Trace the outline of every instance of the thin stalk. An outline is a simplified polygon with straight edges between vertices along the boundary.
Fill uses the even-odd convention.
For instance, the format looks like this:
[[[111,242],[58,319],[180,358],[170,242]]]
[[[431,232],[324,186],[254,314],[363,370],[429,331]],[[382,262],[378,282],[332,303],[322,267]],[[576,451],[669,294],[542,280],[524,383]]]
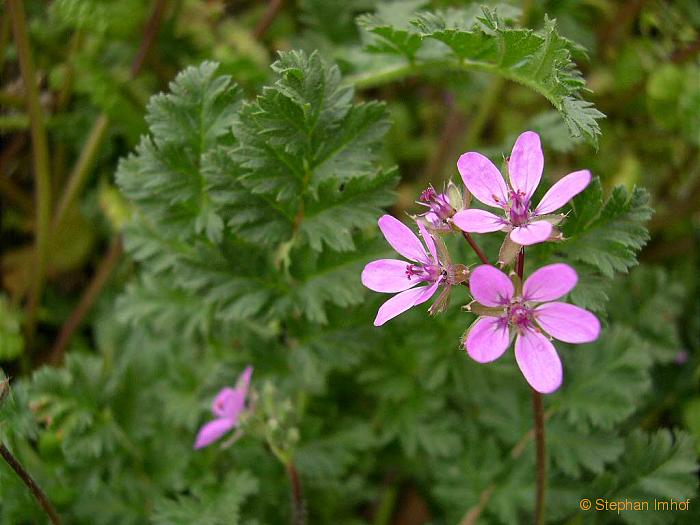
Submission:
[[[301,481],[293,461],[291,460],[286,462],[286,468],[290,483],[292,502],[292,525],[305,525],[306,521],[306,511],[302,488]]]
[[[8,450],[4,443],[0,443],[0,454],[8,465],[13,469],[37,501],[49,518],[52,524],[57,525],[61,525],[61,519],[48,498],[31,476],[24,468],[17,458]]]
[[[62,362],[65,352],[75,332],[80,326],[82,322],[91,309],[118,262],[123,252],[123,246],[120,237],[116,237],[112,242],[107,252],[98,267],[90,283],[83,293],[77,305],[63,326],[59,335],[50,353],[49,361],[56,365]]]
[[[96,120],[84,144],[78,159],[69,176],[64,192],[61,197],[52,221],[53,230],[58,229],[68,210],[86,182],[97,155],[106,135],[109,125],[109,117],[103,113]],[[130,68],[130,79],[135,78],[140,72],[147,56],[156,38],[167,4],[166,0],[156,0],[151,16],[145,25],[142,40]]]
[[[0,19],[0,71],[3,71],[7,44],[9,40],[10,28],[10,20],[7,14],[3,13]]]
[[[35,234],[35,260],[32,286],[27,306],[26,329],[28,347],[32,344],[36,327],[37,311],[44,285],[50,225],[51,201],[51,190],[48,143],[42,110],[39,99],[39,95],[26,25],[23,2],[19,0],[6,0],[7,11],[11,19],[19,63],[25,91],[27,110],[29,115],[33,150],[35,185],[36,215]]]
[[[95,122],[84,144],[77,161],[70,174],[64,191],[56,208],[52,221],[52,227],[53,231],[57,230],[65,217],[66,213],[81,190],[93,165],[98,152],[102,144],[109,125],[109,117],[105,114],[101,114]]]
[[[535,510],[535,525],[544,525],[544,520],[546,489],[545,432],[544,425],[543,395],[533,389],[532,392],[532,401],[535,426],[536,455],[537,459],[537,486]]]
[[[260,40],[265,34],[281,10],[284,0],[271,0],[263,16],[258,23],[253,31],[253,35],[256,40]]]
[[[536,446],[536,482],[537,486],[536,490],[535,509],[534,521],[535,525],[543,525],[544,521],[546,486],[546,459],[545,436],[545,419],[542,394],[532,389],[532,401],[534,425],[534,430]],[[521,282],[523,281],[525,253],[523,248],[520,249],[516,264],[516,272]]]
[[[462,235],[479,258],[483,264],[490,264],[488,259],[484,253],[468,232],[461,231]]]
[[[358,73],[345,77],[345,81],[358,89],[365,89],[374,88],[412,76],[431,73],[442,74],[453,72],[461,72],[480,71],[497,75],[502,78],[522,84],[545,97],[555,108],[559,109],[560,105],[556,94],[545,86],[539,84],[534,80],[519,76],[513,72],[500,68],[497,64],[468,60],[453,60],[427,59],[410,63],[392,64],[380,69],[371,70],[363,73]]]

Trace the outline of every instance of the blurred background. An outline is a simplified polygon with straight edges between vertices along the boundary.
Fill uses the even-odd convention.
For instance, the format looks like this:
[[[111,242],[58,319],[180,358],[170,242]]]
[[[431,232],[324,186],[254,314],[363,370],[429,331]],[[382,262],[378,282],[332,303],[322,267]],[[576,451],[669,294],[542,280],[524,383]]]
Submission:
[[[110,302],[135,270],[123,251],[119,233],[130,209],[113,182],[118,160],[132,151],[147,127],[143,117],[149,96],[164,90],[182,68],[210,58],[251,96],[272,78],[269,66],[280,49],[319,49],[344,69],[361,40],[355,20],[358,15],[375,10],[380,0],[308,0],[232,1],[206,0],[58,0],[25,2],[27,47],[15,39],[4,1],[0,15],[0,365],[10,376],[22,377],[46,362],[59,362],[69,346],[89,348],[93,343],[91,316],[101,301]],[[437,187],[456,175],[455,160],[464,151],[476,149],[492,156],[509,151],[516,136],[526,128],[540,132],[545,152],[545,170],[554,178],[585,166],[601,178],[605,190],[618,185],[647,187],[655,212],[649,224],[651,239],[641,252],[641,261],[668,271],[668,282],[682,289],[677,303],[679,348],[675,366],[686,364],[700,344],[700,23],[700,4],[695,0],[532,0],[513,5],[524,10],[524,24],[536,29],[542,26],[545,14],[556,19],[560,33],[583,46],[577,61],[592,93],[587,96],[605,116],[598,148],[571,139],[559,115],[544,98],[521,86],[480,73],[405,80],[382,87],[358,90],[358,98],[385,100],[392,120],[385,149],[386,164],[397,164],[401,178],[394,215],[417,210],[414,200],[430,181]],[[656,423],[670,419],[700,437],[700,395],[691,376],[684,381],[669,380],[652,418]],[[33,246],[36,235],[46,235],[48,249],[41,283],[36,281]],[[23,82],[18,57],[31,52],[35,85],[28,90]],[[42,112],[47,141],[37,145],[30,122],[31,112]],[[467,5],[471,2],[439,0],[414,3],[435,8]]]

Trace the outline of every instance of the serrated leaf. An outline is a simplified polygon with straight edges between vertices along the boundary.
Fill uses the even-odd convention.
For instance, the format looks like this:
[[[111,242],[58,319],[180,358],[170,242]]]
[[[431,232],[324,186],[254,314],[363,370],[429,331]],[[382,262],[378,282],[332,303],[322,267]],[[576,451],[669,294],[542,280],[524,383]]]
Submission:
[[[646,343],[628,328],[616,327],[604,332],[598,341],[572,350],[566,357],[567,378],[564,387],[559,394],[558,404],[571,423],[585,429],[587,424],[604,429],[609,429],[630,415],[642,400],[642,396],[650,387],[649,369],[651,365],[650,351]]]
[[[652,211],[648,204],[649,196],[645,189],[634,187],[631,193],[621,186],[616,187],[606,202],[602,203],[599,179],[594,179],[586,190],[572,202],[573,212],[564,224],[563,231],[567,240],[560,245],[559,250],[572,260],[587,263],[598,269],[605,277],[612,278],[616,272],[627,272],[629,268],[637,263],[636,254],[647,242],[649,235],[644,224],[651,216]]]
[[[696,474],[697,465],[691,439],[687,434],[680,432],[673,433],[665,428],[653,434],[647,434],[639,430],[632,432],[625,441],[625,454],[621,456],[621,461],[593,482],[592,491],[596,496],[613,500],[650,501],[650,510],[654,500],[669,501],[683,501],[696,495],[698,484]],[[623,512],[618,516],[628,523],[634,524],[643,523],[658,524],[667,523],[667,517],[664,512]]]

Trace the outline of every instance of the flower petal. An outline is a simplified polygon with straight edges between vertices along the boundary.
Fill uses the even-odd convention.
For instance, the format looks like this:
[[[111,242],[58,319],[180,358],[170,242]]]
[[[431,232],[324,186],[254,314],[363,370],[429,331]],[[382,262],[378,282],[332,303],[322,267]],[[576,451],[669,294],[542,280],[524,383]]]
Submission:
[[[464,183],[467,188],[479,201],[490,206],[502,208],[508,201],[508,188],[501,174],[494,164],[487,157],[475,152],[469,152],[460,156],[458,160],[457,166]]]
[[[438,258],[436,246],[433,238],[422,223],[418,222],[419,231],[431,255],[432,255],[433,261],[437,262]]]
[[[226,409],[231,406],[231,404],[236,396],[236,391],[234,388],[226,387],[218,392],[212,403],[211,409],[213,414],[218,417],[223,417],[227,411]]]
[[[416,279],[410,280],[406,274],[406,269],[409,264],[405,261],[393,259],[382,259],[368,263],[363,270],[361,276],[362,284],[369,289],[377,292],[392,293],[400,292],[412,287],[419,283]]]
[[[539,184],[543,170],[544,160],[539,135],[531,131],[526,131],[519,136],[514,145],[508,164],[508,169],[511,186],[517,193],[522,193],[526,196],[525,203],[529,200]]]
[[[534,272],[525,280],[523,288],[523,298],[527,301],[535,301],[540,302],[556,300],[570,292],[576,286],[578,278],[574,269],[569,265],[562,263],[555,263],[540,268]]]
[[[510,342],[508,323],[501,318],[495,317],[480,317],[471,325],[464,343],[465,349],[471,358],[480,363],[485,363],[493,361],[499,358],[506,350]]]
[[[546,241],[549,237],[552,231],[552,224],[546,221],[536,221],[531,223],[521,226],[515,228],[511,231],[510,236],[511,240],[521,245],[526,246]]]
[[[480,233],[494,232],[503,229],[506,224],[503,218],[484,210],[476,209],[469,209],[458,212],[454,215],[453,220],[455,225],[465,232]]]
[[[480,304],[493,307],[507,305],[513,297],[514,291],[514,287],[512,281],[505,273],[490,265],[481,265],[472,270],[470,277],[470,282],[469,286],[472,297]]]
[[[397,219],[390,215],[384,215],[379,219],[378,224],[387,242],[401,255],[410,260],[422,262],[429,262],[422,244],[418,237],[412,232],[410,228]]]
[[[380,326],[414,306],[423,303],[433,296],[439,285],[439,281],[436,281],[433,285],[418,287],[399,293],[384,303],[380,308],[374,322],[374,326]]]
[[[562,382],[563,373],[561,361],[552,343],[542,334],[527,328],[522,334],[518,335],[515,345],[515,356],[519,367],[525,378],[532,388],[540,393],[547,394],[557,390]]]
[[[591,178],[591,173],[587,170],[580,170],[567,175],[554,184],[545,194],[534,212],[535,215],[541,215],[550,213],[560,208],[575,196],[586,188],[590,182]]]
[[[205,424],[200,430],[196,438],[194,446],[195,449],[199,449],[211,444],[220,438],[235,426],[235,421],[227,418],[219,418]]]
[[[550,302],[538,306],[534,311],[535,319],[542,329],[554,338],[567,343],[586,343],[596,340],[600,333],[600,323],[596,316],[590,312],[577,306],[560,302]]]
[[[241,374],[237,380],[236,389],[244,394],[244,398],[247,393],[250,383],[251,378],[253,371],[253,366],[247,366]]]

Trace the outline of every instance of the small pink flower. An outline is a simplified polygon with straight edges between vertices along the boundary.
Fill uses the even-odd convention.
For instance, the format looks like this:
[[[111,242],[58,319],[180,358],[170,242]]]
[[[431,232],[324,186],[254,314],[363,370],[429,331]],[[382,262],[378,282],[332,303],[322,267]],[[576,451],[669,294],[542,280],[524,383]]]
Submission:
[[[546,241],[553,232],[553,222],[557,222],[559,218],[545,217],[560,208],[576,195],[585,189],[591,179],[589,170],[581,170],[568,174],[552,186],[535,209],[531,209],[530,199],[538,186],[542,175],[544,160],[539,137],[535,132],[528,131],[521,134],[517,139],[508,162],[509,185],[504,179],[499,171],[489,159],[476,152],[465,153],[459,159],[457,165],[465,186],[479,201],[489,206],[499,208],[504,212],[503,218],[485,210],[469,209],[458,212],[453,218],[454,223],[465,232],[480,233],[499,231],[509,232],[511,241],[521,245],[530,245]]]
[[[362,284],[373,291],[388,293],[399,293],[381,305],[374,322],[374,326],[380,326],[414,306],[425,302],[433,296],[443,279],[443,270],[439,262],[435,243],[423,224],[418,223],[418,228],[428,249],[427,251],[418,237],[404,224],[390,215],[384,215],[379,219],[378,224],[387,242],[401,255],[414,263],[393,259],[383,259],[374,261],[366,265],[361,276]],[[426,286],[416,286],[424,282]]]
[[[422,192],[418,201],[418,204],[428,207],[429,211],[419,215],[423,217],[430,225],[434,230],[443,231],[450,231],[451,229],[448,221],[453,217],[456,211],[452,206],[446,193],[438,194],[432,186]]]
[[[237,426],[239,417],[245,408],[245,403],[253,370],[252,366],[247,366],[238,379],[235,388],[226,387],[219,391],[212,404],[212,412],[216,418],[202,426],[195,440],[194,448],[199,449],[208,446],[219,439],[230,430]]]
[[[576,285],[578,277],[574,269],[562,262],[542,267],[533,273],[524,282],[521,293],[517,295],[512,280],[504,273],[491,265],[483,265],[472,270],[470,280],[470,291],[478,306],[473,309],[481,315],[469,328],[464,343],[467,352],[476,362],[485,363],[498,359],[506,350],[515,336],[515,356],[519,367],[528,383],[538,392],[550,393],[558,389],[562,381],[562,364],[554,347],[544,332],[553,338],[568,343],[588,343],[598,338],[600,331],[600,323],[594,315],[586,310],[570,304],[555,301],[570,292]]]

